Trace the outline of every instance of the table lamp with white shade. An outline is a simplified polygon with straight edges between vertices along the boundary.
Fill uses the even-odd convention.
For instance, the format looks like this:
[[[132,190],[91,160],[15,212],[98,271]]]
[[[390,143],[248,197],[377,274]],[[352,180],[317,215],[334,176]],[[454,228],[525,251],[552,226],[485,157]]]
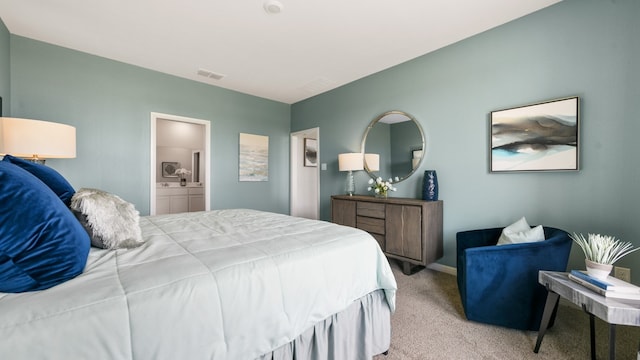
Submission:
[[[0,117],[0,155],[4,155],[8,154],[43,164],[47,158],[76,158],[76,131],[75,127],[69,125],[38,120],[4,117]]]
[[[345,188],[346,193],[351,196],[355,193],[355,185],[353,175],[353,171],[363,170],[364,168],[363,164],[364,160],[362,153],[344,153],[339,155],[338,159],[339,165],[339,171],[348,171],[347,176]]]

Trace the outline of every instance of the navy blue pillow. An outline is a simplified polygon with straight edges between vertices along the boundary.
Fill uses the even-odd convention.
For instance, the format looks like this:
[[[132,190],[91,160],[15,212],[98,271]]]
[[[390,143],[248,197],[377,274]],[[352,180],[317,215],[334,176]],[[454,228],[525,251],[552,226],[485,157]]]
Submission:
[[[86,232],[72,213],[50,188],[32,174],[17,166],[5,161],[0,161],[0,292],[22,292],[47,289],[77,276],[84,270],[90,247],[90,240]]]
[[[17,165],[35,176],[47,185],[50,189],[54,191],[59,198],[68,206],[70,205],[71,199],[75,192],[74,188],[71,185],[63,176],[53,169],[47,166],[25,160],[9,155],[5,155],[3,161],[7,161]]]

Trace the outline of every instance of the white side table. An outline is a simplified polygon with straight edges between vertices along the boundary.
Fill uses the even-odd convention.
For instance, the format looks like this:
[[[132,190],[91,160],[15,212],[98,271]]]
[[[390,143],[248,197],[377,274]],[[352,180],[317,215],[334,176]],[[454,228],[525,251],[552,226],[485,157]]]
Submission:
[[[640,301],[615,299],[607,298],[592,291],[576,283],[568,278],[568,273],[547,271],[539,271],[539,283],[547,288],[548,294],[534,351],[537,354],[548,326],[551,316],[560,296],[581,307],[590,316],[591,359],[595,360],[595,323],[594,316],[596,316],[609,324],[609,360],[615,360],[615,337],[616,325],[640,326]]]

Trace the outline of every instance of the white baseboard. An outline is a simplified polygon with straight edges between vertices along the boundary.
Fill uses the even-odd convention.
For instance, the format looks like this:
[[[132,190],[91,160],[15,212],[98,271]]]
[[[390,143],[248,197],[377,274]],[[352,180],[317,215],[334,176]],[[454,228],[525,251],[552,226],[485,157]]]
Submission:
[[[427,264],[427,268],[433,270],[449,274],[455,276],[457,276],[457,268],[437,263],[433,263],[428,265]]]

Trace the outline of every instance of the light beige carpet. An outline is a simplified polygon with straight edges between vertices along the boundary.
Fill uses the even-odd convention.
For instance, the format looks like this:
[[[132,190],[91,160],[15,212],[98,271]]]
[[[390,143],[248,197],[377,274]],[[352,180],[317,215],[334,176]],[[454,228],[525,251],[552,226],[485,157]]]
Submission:
[[[392,336],[389,354],[376,356],[374,360],[481,359],[530,359],[535,360],[590,359],[589,330],[589,316],[579,308],[567,302],[561,300],[555,325],[547,331],[538,354],[532,353],[537,337],[537,332],[515,330],[467,321],[459,297],[455,276],[444,273],[426,269],[410,276],[404,275],[397,264],[390,261],[398,284],[397,301],[397,310],[392,316]],[[617,326],[617,359],[635,360],[640,340],[640,327]],[[597,359],[608,359],[608,325],[596,318],[597,352]]]

